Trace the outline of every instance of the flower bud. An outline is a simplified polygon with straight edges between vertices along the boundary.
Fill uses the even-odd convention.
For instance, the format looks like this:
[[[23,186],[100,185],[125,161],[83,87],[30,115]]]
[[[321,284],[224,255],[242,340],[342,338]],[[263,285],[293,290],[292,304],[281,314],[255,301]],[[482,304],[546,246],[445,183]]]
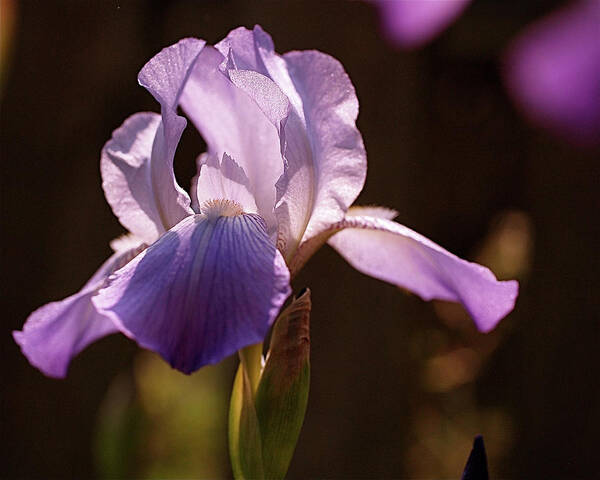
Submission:
[[[231,398],[229,422],[230,455],[235,478],[256,478],[281,479],[285,476],[295,448],[304,418],[307,404],[310,378],[309,352],[310,348],[309,325],[311,302],[309,289],[304,289],[280,315],[273,328],[269,352],[254,394],[252,372],[256,358],[255,351],[257,346],[247,347],[246,351],[239,353],[242,359],[235,379]]]

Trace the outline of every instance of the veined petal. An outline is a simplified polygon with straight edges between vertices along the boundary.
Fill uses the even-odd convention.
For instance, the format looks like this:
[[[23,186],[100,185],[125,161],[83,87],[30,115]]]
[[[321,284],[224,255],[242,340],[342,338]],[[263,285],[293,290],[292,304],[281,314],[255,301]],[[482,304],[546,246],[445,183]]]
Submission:
[[[151,175],[151,155],[154,139],[161,119],[159,114],[144,112],[131,115],[113,134],[102,150],[100,167],[103,181],[102,185],[109,204],[123,226],[146,242],[151,243],[168,228],[161,219],[158,194],[155,190]]]
[[[187,121],[176,113],[180,96],[196,61],[205,44],[202,40],[188,38],[180,41],[176,44],[164,49],[155,56],[143,67],[138,76],[139,83],[147,89],[161,105],[161,114],[162,120],[157,129],[151,152],[150,179],[157,202],[158,212],[165,230],[177,224],[181,220],[194,212],[190,207],[190,199],[186,192],[177,184],[173,169],[173,160],[178,143]]]
[[[402,225],[383,218],[350,215],[337,226],[342,230],[332,236],[328,241],[352,266],[363,273],[399,286],[415,293],[425,300],[436,299],[460,302],[473,318],[479,330],[486,332],[494,328],[498,322],[512,310],[518,293],[518,283],[514,281],[498,281],[490,270],[480,265],[463,260],[450,253],[426,238]]]
[[[379,7],[381,19],[385,33],[391,42],[401,47],[410,48],[420,46],[433,39],[454,21],[461,13],[471,0],[370,0]]]
[[[204,365],[217,362],[244,346],[262,341],[282,304],[290,293],[289,273],[281,256],[267,235],[264,222],[258,215],[244,214],[235,216],[194,215],[185,219],[161,237],[156,243],[111,277],[110,284],[94,298],[94,303],[101,312],[111,317],[124,333],[137,341],[141,346],[155,351],[160,354],[175,368],[189,374]]]
[[[191,75],[181,96],[181,106],[206,140],[210,155],[220,159],[227,152],[244,170],[250,182],[251,192],[255,198],[259,214],[264,218],[270,231],[275,228],[274,208],[275,204],[275,185],[283,170],[283,160],[280,149],[280,139],[277,129],[253,100],[241,89],[234,85],[227,75],[220,70],[220,66],[226,58],[217,50],[212,47],[206,47],[200,54]]]
[[[304,119],[312,151],[315,184],[311,209],[308,215],[306,229],[302,237],[303,240],[316,235],[325,229],[332,223],[342,219],[347,209],[359,194],[364,184],[366,173],[366,155],[360,133],[355,125],[358,112],[358,103],[354,89],[341,64],[332,57],[317,51],[289,52],[284,57],[292,80],[297,91],[302,100]],[[289,205],[296,202],[297,191],[301,188],[302,175],[299,176],[290,160],[286,181],[287,185],[282,200]],[[286,140],[291,137],[286,124]]]
[[[245,213],[257,213],[257,209],[254,197],[250,191],[249,181],[243,169],[228,155],[224,153],[221,162],[217,162],[215,158],[211,156],[204,157],[205,161],[201,168],[197,182],[197,202],[201,211],[205,202],[211,202],[223,200],[235,202],[240,205]]]
[[[596,0],[580,0],[535,23],[514,41],[507,54],[505,70],[508,89],[517,103],[532,121],[570,140],[586,145],[600,144],[600,3]]]
[[[242,88],[267,112],[270,108],[260,87],[245,88],[240,79],[243,70],[252,70],[270,78],[289,100],[291,107],[281,133],[283,154],[286,161],[284,174],[277,184],[277,215],[280,226],[280,245],[288,261],[302,240],[317,235],[331,224],[342,219],[347,208],[355,199],[362,188],[366,173],[366,157],[361,136],[355,125],[358,109],[358,103],[354,89],[341,64],[332,57],[317,51],[290,52],[282,56],[275,53],[271,37],[258,26],[251,31],[243,28],[234,29],[216,48],[229,57],[224,67],[231,79]]]
[[[21,331],[13,331],[13,337],[30,363],[48,376],[61,378],[65,376],[71,359],[92,342],[104,336],[119,331],[114,323],[106,316],[97,311],[91,300],[110,274],[125,264],[140,251],[141,245],[130,250],[113,254],[99,269],[79,292],[63,300],[50,303],[39,308],[30,315]]]
[[[226,37],[214,46],[224,57],[228,58],[228,64],[227,68],[256,71],[265,75],[269,75],[265,60],[275,53],[271,37],[267,34],[257,25],[254,30],[250,30],[244,27],[238,27],[229,32]],[[255,35],[259,31],[265,35]]]

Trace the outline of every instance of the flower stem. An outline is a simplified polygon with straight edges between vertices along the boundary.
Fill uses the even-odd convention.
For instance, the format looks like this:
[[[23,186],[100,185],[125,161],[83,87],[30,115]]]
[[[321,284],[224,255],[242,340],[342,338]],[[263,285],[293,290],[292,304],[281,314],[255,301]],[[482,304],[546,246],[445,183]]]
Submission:
[[[239,351],[240,360],[243,367],[247,373],[252,389],[252,393],[255,394],[258,386],[263,366],[262,358],[263,343],[262,342],[248,346],[240,350]]]

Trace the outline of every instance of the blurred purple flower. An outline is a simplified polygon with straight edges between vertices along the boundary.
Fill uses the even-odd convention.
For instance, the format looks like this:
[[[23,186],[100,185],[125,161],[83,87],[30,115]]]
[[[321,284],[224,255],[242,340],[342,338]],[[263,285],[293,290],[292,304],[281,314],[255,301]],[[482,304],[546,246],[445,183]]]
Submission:
[[[391,43],[401,48],[413,48],[421,46],[432,40],[453,22],[472,0],[369,0],[377,5],[385,34]]]
[[[583,0],[554,13],[532,25],[512,43],[506,57],[506,81],[508,89],[525,114],[534,122],[562,136],[581,144],[600,144],[600,0]]]
[[[318,51],[294,51],[281,56],[275,53],[270,36],[257,26],[253,31],[238,27],[214,48],[197,39],[185,39],[161,51],[144,66],[138,78],[161,105],[161,114],[139,112],[125,121],[102,150],[101,169],[105,195],[117,218],[132,233],[111,243],[116,252],[80,292],[64,300],[43,306],[30,316],[22,331],[13,334],[29,361],[49,376],[65,376],[70,359],[96,338],[119,330],[142,346],[160,353],[173,367],[187,373],[219,360],[239,349],[262,340],[290,292],[289,281],[313,253],[327,241],[358,270],[410,290],[427,300],[433,298],[461,302],[473,317],[480,331],[488,331],[513,308],[518,288],[516,281],[498,282],[490,270],[458,258],[422,236],[391,220],[396,212],[379,207],[349,207],[361,191],[366,175],[366,157],[361,136],[355,125],[359,107],[353,86],[339,61]],[[176,111],[180,106],[207,141],[208,152],[198,157],[198,174],[192,181],[191,197],[177,185],[173,171],[173,157],[186,122]]]

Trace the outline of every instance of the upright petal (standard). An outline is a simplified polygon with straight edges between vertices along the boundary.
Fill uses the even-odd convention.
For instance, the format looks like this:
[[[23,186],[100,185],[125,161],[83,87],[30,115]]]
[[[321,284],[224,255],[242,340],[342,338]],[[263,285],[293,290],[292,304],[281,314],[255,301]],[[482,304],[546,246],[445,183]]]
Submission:
[[[244,170],[250,182],[250,186],[255,198],[259,214],[264,218],[270,232],[276,230],[275,220],[273,210],[275,203],[275,185],[283,171],[283,161],[280,150],[280,139],[276,128],[248,95],[234,84],[220,69],[220,65],[225,61],[225,57],[217,50],[212,47],[206,47],[201,53],[181,97],[181,106],[202,135],[208,146],[208,154],[220,160],[225,152],[232,157]]]
[[[363,186],[366,174],[366,156],[361,136],[355,124],[358,113],[358,102],[354,88],[342,65],[334,58],[317,51],[293,51],[281,56],[275,52],[271,37],[257,25],[252,31],[242,28],[235,29],[215,47],[229,59],[222,67],[266,113],[270,110],[259,82],[254,82],[254,91],[235,77],[248,69],[270,78],[287,98],[291,107],[280,131],[282,154],[286,162],[283,174],[277,185],[277,211],[280,233],[280,246],[288,262],[301,241],[316,235],[331,223],[342,219],[346,210],[356,198]]]
[[[154,139],[161,120],[157,113],[144,112],[131,115],[113,134],[102,150],[100,167],[103,181],[102,185],[108,202],[122,225],[147,243],[151,243],[169,228],[161,219],[158,194],[152,181],[151,166],[151,155]]]

